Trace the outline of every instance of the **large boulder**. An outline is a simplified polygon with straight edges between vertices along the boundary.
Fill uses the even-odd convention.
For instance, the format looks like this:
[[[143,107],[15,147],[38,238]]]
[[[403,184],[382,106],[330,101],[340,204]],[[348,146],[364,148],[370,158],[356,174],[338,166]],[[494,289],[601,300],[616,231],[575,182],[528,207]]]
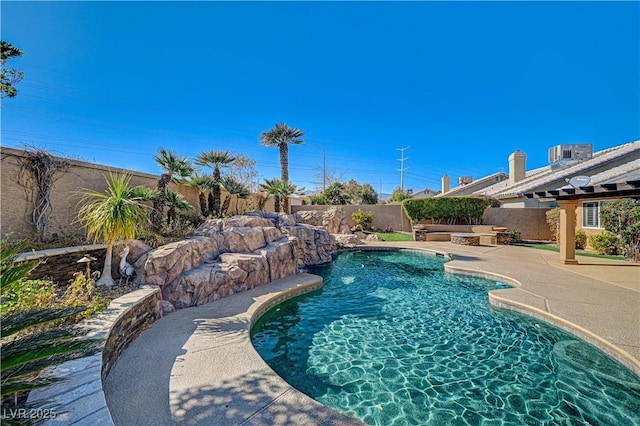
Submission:
[[[308,265],[315,265],[330,262],[332,259],[332,255],[337,249],[336,240],[327,230],[322,227],[312,226],[310,225],[300,224],[296,226],[284,227],[282,229],[284,233],[297,238],[298,242],[298,250],[302,253],[301,266]]]
[[[295,212],[297,213],[300,222],[314,226],[321,226],[327,229],[328,232],[332,234],[350,234],[351,232],[348,226],[344,209],[337,207],[332,207],[325,211],[307,210]]]
[[[355,234],[333,234],[336,241],[338,248],[351,248],[355,247],[360,244],[363,244],[359,237]]]
[[[222,244],[225,240],[218,235],[217,238],[209,237],[194,237],[162,246],[148,253],[145,259],[139,259],[133,266],[139,271],[137,281],[142,284],[154,285],[164,287],[170,284],[184,272],[189,271],[218,256],[226,247]]]

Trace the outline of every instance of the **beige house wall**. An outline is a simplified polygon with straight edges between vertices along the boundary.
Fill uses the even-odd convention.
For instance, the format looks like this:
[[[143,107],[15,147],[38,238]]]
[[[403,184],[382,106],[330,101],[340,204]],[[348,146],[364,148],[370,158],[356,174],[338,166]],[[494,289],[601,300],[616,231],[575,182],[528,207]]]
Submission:
[[[103,192],[106,188],[105,178],[109,176],[109,172],[125,173],[131,176],[131,184],[155,188],[159,175],[150,174],[69,159],[65,159],[69,164],[69,168],[64,172],[58,172],[52,186],[49,237],[56,235],[60,237],[71,236],[81,237],[85,235],[84,228],[77,222],[77,214],[83,191],[88,190]],[[0,232],[2,236],[11,233],[11,238],[34,238],[35,232],[31,220],[33,209],[33,190],[23,185],[25,174],[20,172],[22,159],[26,153],[22,150],[0,147],[1,160],[0,167]],[[176,185],[171,183],[168,188],[181,194],[196,209],[193,214],[199,213],[198,191],[186,185]],[[258,206],[254,196],[246,200],[231,200],[229,212],[234,213],[254,209]],[[273,211],[273,199],[269,199],[266,205],[267,210]],[[222,202],[227,194],[223,191]]]

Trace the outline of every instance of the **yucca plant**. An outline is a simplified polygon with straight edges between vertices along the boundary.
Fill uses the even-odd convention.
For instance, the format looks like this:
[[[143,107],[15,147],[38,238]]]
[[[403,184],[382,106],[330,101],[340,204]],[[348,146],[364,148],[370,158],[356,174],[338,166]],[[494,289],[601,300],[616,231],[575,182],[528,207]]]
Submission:
[[[71,316],[84,311],[84,307],[34,309],[26,310],[10,310],[2,306],[3,316],[0,328],[0,367],[1,385],[0,389],[2,397],[20,394],[51,383],[54,379],[38,374],[45,368],[72,359],[93,353],[98,347],[97,340],[83,339],[77,330],[73,330],[67,327],[47,328],[51,323],[58,323]],[[10,242],[5,237],[0,243],[0,289],[1,305],[6,305],[8,299],[13,294],[19,293],[16,289],[26,284],[29,273],[40,263],[36,261],[16,263],[15,257],[25,249],[25,244],[21,242]]]
[[[126,239],[133,239],[150,224],[150,219],[147,213],[149,209],[148,202],[156,196],[157,192],[148,188],[139,186],[135,187],[130,186],[130,177],[123,174],[110,173],[109,178],[106,178],[107,188],[104,192],[85,190],[82,200],[82,205],[78,213],[79,221],[86,227],[87,235],[96,242],[101,240],[107,245],[107,249],[103,272],[96,284],[98,286],[105,285],[112,287],[115,283],[111,275],[111,263],[113,246],[116,241]]]

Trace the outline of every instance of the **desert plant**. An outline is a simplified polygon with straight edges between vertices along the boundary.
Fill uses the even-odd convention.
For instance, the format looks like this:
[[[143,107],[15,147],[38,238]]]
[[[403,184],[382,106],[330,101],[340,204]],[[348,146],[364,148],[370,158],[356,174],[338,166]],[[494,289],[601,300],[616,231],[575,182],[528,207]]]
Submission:
[[[507,233],[509,237],[511,243],[517,242],[520,241],[521,237],[521,233],[519,231],[515,230],[507,230]]]
[[[242,183],[231,177],[225,177],[223,180],[223,185],[228,194],[223,203],[221,209],[223,214],[227,214],[232,199],[245,198],[250,195],[249,189]],[[236,211],[237,209],[237,201],[236,203]]]
[[[168,190],[166,196],[167,194],[167,199],[166,199],[168,207],[167,216],[167,225],[170,227],[175,224],[176,219],[178,210],[183,211],[193,211],[194,207],[189,203],[186,200],[182,195],[174,191]]]
[[[10,292],[17,292],[28,280],[29,273],[37,266],[38,262],[15,263],[15,257],[25,248],[22,242],[10,242],[5,238],[0,243],[0,291],[2,311],[11,313],[4,314],[0,328],[0,382],[1,396],[6,396],[26,392],[32,389],[51,383],[53,379],[39,374],[42,369],[65,361],[92,353],[97,347],[97,340],[82,339],[78,332],[66,327],[46,328],[47,324],[58,322],[84,311],[85,307],[53,307],[21,309],[26,305],[20,300],[15,305],[20,307],[11,311],[4,307]]]
[[[619,254],[620,250],[620,243],[619,239],[617,235],[611,232],[605,230],[601,233],[592,235],[588,237],[589,245],[592,250],[599,254],[614,255]]]
[[[221,168],[230,167],[235,160],[235,157],[228,151],[219,151],[214,150],[201,152],[196,159],[196,164],[203,166],[208,166],[212,168],[211,180],[207,182],[211,191],[209,195],[209,204],[208,208],[211,214],[220,214],[221,206],[221,189],[222,183]]]
[[[352,213],[351,217],[356,223],[359,229],[363,231],[369,229],[370,226],[374,218],[374,213],[370,211],[363,211],[359,209]]]
[[[85,189],[78,215],[79,221],[86,227],[87,235],[96,242],[102,240],[107,246],[107,250],[102,274],[96,285],[102,285],[113,286],[115,283],[111,275],[111,265],[113,246],[115,241],[123,239],[133,239],[151,222],[147,212],[149,208],[147,202],[155,196],[156,192],[144,187],[130,187],[130,177],[126,175],[111,174],[106,178],[107,188],[104,193]]]
[[[195,171],[189,160],[185,157],[180,156],[173,151],[160,148],[154,159],[163,171],[157,183],[157,195],[153,201],[153,208],[151,212],[151,221],[156,231],[161,231],[163,224],[164,210],[168,200],[168,185],[173,180],[180,181],[190,176]]]
[[[299,129],[289,127],[286,123],[282,122],[277,124],[270,130],[262,133],[260,137],[260,141],[264,146],[271,147],[278,147],[279,149],[281,170],[281,179],[284,183],[289,181],[289,175],[288,170],[289,166],[288,161],[288,144],[304,144],[304,142],[301,138],[305,135],[303,131]],[[283,199],[283,207],[285,212],[288,212],[288,198]]]

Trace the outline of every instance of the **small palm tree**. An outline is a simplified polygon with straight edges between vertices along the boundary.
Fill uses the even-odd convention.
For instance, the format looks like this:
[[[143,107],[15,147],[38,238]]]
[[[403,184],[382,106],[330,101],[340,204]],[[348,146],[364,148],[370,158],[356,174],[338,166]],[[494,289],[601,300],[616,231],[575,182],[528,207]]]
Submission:
[[[208,214],[207,199],[206,194],[212,186],[211,180],[212,181],[211,177],[197,173],[192,176],[190,181],[186,184],[198,190],[198,194],[199,202],[200,212],[203,217],[206,217]]]
[[[151,213],[151,219],[154,227],[157,231],[162,230],[164,209],[167,202],[167,197],[168,185],[172,180],[179,181],[183,180],[188,177],[194,172],[194,168],[186,157],[179,156],[173,151],[160,148],[158,153],[154,158],[163,171],[157,183],[157,196],[153,201],[153,209]]]
[[[237,212],[237,199],[242,198],[244,199],[250,195],[249,189],[242,183],[238,181],[231,177],[225,177],[222,182],[223,186],[228,193],[228,195],[225,199],[222,206],[222,210],[223,214],[227,213],[232,199],[236,199],[236,214]]]
[[[167,204],[169,208],[167,212],[167,225],[170,226],[174,223],[177,216],[177,210],[186,211],[191,211],[195,209],[191,204],[187,202],[183,195],[173,191],[169,190],[167,192]]]
[[[212,167],[213,170],[211,186],[212,186],[212,191],[210,195],[209,206],[209,210],[218,214],[220,213],[221,201],[221,187],[222,183],[221,172],[221,168],[230,166],[235,161],[235,157],[228,151],[206,151],[199,154],[195,161],[197,165]]]
[[[114,242],[123,239],[132,239],[150,223],[148,212],[149,207],[147,202],[153,199],[157,193],[149,188],[130,186],[130,176],[110,173],[109,177],[106,181],[107,185],[105,192],[86,190],[81,201],[82,205],[78,213],[79,221],[86,227],[88,236],[95,241],[102,240],[108,246],[102,274],[96,285],[114,286],[114,281],[111,275],[111,261]]]
[[[281,181],[277,179],[265,179],[263,184],[259,184],[259,188],[261,192],[267,195],[267,199],[270,196],[274,196],[274,210],[276,213],[280,212],[280,190],[279,186]]]
[[[268,147],[278,147],[280,152],[281,179],[284,183],[289,181],[288,167],[288,144],[304,144],[304,142],[301,138],[305,135],[303,131],[299,129],[289,127],[285,122],[276,124],[271,130],[261,133],[260,140],[262,144]],[[288,197],[283,201],[285,212],[288,212]]]

